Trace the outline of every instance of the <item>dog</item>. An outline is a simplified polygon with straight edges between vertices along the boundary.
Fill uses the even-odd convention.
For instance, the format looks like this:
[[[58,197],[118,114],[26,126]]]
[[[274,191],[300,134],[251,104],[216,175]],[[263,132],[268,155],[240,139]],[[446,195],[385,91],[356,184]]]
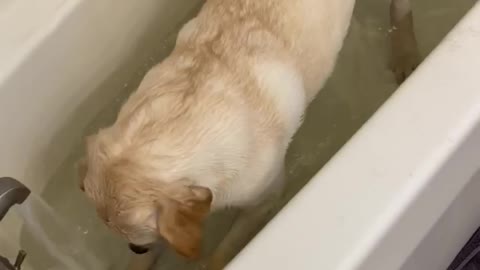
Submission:
[[[209,270],[223,269],[235,254],[234,246],[243,246],[259,226],[267,222],[266,217],[282,190],[284,182],[283,171],[284,158],[290,141],[301,124],[305,110],[332,72],[350,23],[355,0],[207,0],[197,16],[184,25],[179,33],[175,47],[171,54],[147,73],[137,89],[122,107],[114,124],[86,138],[86,157],[79,163],[80,187],[95,206],[99,216],[109,228],[127,240],[132,251],[139,254],[148,253],[152,244],[162,239],[179,254],[189,259],[201,258],[202,224],[212,212],[229,207],[243,209],[231,229],[207,261]],[[392,22],[399,30],[393,39],[406,42],[409,33],[401,31],[406,24],[403,16],[394,9]],[[410,66],[400,56],[404,52],[398,54],[397,66]],[[405,0],[392,0],[395,7]],[[150,257],[147,264],[154,263]],[[410,48],[402,45],[401,50]]]

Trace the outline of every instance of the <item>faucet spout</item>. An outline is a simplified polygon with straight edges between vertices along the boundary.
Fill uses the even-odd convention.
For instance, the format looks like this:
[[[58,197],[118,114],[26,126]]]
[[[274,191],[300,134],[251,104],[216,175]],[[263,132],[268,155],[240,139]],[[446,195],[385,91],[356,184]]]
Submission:
[[[9,177],[1,177],[0,180],[0,221],[2,220],[12,206],[16,204],[20,204],[24,202],[29,195],[30,191],[27,187],[17,180]]]

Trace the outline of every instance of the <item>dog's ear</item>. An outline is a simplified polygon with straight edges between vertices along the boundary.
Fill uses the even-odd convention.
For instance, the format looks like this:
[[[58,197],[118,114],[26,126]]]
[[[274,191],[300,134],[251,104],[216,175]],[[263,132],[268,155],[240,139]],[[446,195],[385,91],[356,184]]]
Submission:
[[[202,239],[203,223],[209,213],[212,200],[212,192],[207,188],[192,186],[183,186],[168,190],[169,194],[161,195],[158,201],[157,227],[160,235],[169,242],[170,245],[181,255],[190,259],[195,259],[200,256]]]
[[[76,162],[75,167],[77,171],[79,182],[80,188],[83,192],[84,190],[84,180],[86,176],[88,168],[87,163],[87,161],[85,157],[82,157],[81,159]]]

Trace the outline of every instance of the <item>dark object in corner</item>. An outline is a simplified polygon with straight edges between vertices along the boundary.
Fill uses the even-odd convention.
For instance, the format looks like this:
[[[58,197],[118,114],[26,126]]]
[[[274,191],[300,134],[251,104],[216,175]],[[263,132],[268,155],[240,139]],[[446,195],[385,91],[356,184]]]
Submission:
[[[456,257],[452,263],[446,270],[480,270],[480,229],[477,230],[470,239],[460,252]]]

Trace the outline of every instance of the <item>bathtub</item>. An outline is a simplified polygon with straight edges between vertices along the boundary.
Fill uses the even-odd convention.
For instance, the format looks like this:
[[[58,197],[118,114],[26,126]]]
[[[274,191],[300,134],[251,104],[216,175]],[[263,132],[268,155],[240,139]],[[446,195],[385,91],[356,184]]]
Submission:
[[[466,6],[456,11],[438,10],[433,16],[453,24],[472,6],[468,12],[407,81],[396,90],[385,64],[385,41],[387,34],[385,12],[377,9],[378,21],[364,14],[374,6],[374,1],[367,1],[357,7],[350,34],[341,55],[337,69],[310,109],[306,122],[295,139],[289,152],[289,177],[305,179],[292,186],[287,195],[293,198],[230,264],[229,269],[339,269],[391,270],[445,269],[480,223],[480,198],[476,191],[480,186],[480,55],[480,5],[473,0],[458,0]],[[48,0],[33,4],[26,0],[6,0],[0,3],[0,80],[0,174],[17,178],[37,193],[47,197],[57,193],[65,174],[58,174],[59,168],[75,159],[83,136],[112,120],[116,109],[149,67],[168,53],[179,27],[199,9],[201,1],[178,0],[101,1]],[[22,245],[21,220],[12,213],[0,226],[0,254],[12,258]],[[438,41],[451,27],[430,24],[426,20],[418,26],[419,37],[435,34]],[[359,47],[349,44],[351,40],[370,42],[383,45],[374,51],[357,51]],[[425,54],[437,45],[437,41],[420,42]],[[425,0],[415,4],[424,9],[434,2]],[[28,264],[24,269],[43,270]],[[359,84],[363,91],[352,91]],[[58,182],[51,184],[55,175]],[[379,82],[378,77],[388,78]]]

